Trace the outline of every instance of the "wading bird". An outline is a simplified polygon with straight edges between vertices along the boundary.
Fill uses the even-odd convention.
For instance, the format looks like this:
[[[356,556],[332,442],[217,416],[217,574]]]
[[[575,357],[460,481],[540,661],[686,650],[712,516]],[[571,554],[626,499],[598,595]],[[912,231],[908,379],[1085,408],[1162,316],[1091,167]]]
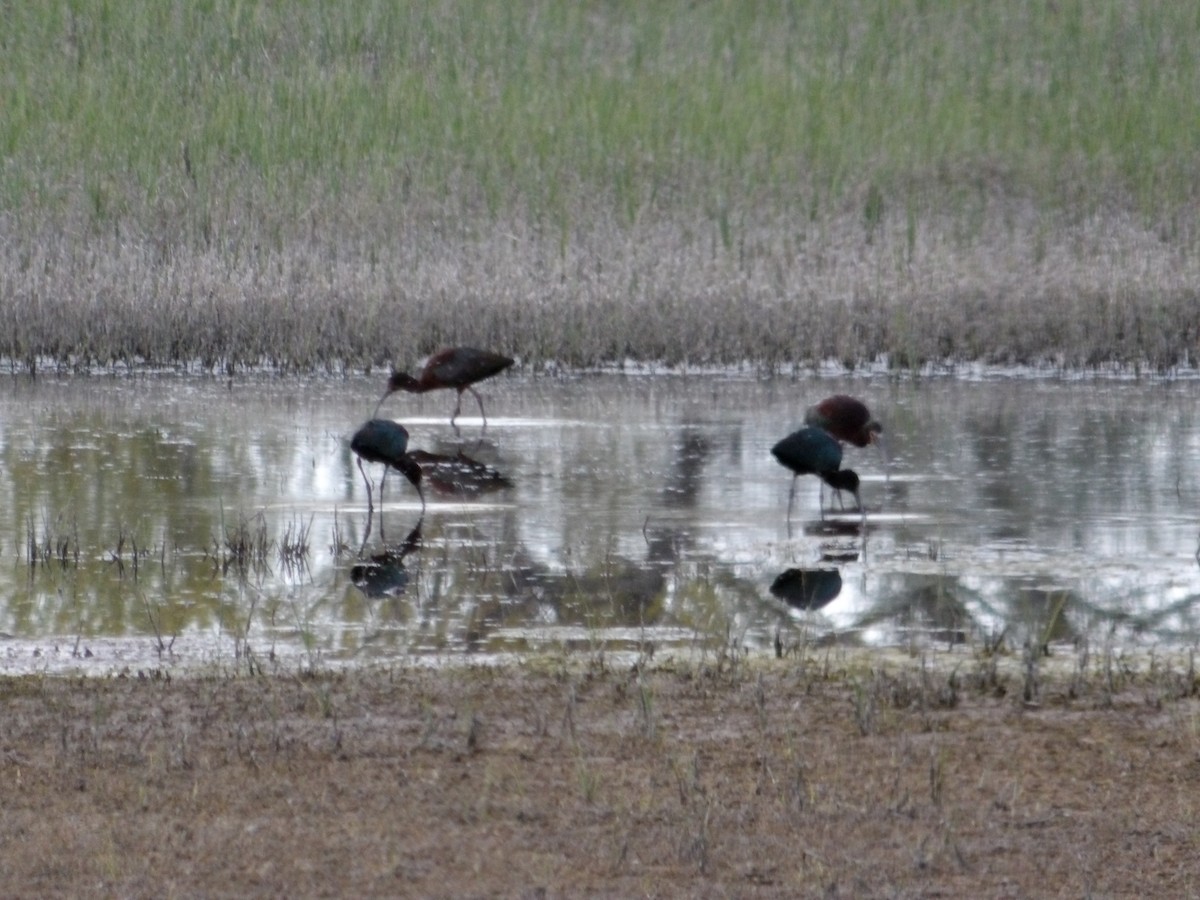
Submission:
[[[381,463],[385,466],[380,486],[381,530],[382,536],[382,509],[384,488],[388,467],[394,468],[403,474],[416,489],[422,505],[422,515],[426,509],[421,484],[421,467],[409,457],[407,450],[408,432],[404,427],[390,420],[372,419],[364,424],[353,436],[350,446],[358,458],[357,464],[368,491],[368,513],[373,513],[371,485],[362,464],[364,460],[369,463]]]
[[[477,400],[485,428],[487,422],[482,399],[471,385],[497,374],[512,365],[514,360],[508,357],[488,351],[467,347],[456,347],[441,350],[430,357],[417,378],[405,372],[395,372],[390,376],[387,387],[379,405],[392,393],[399,390],[411,393],[423,393],[431,390],[452,388],[457,391],[458,399],[451,420],[452,426],[461,410],[461,398],[464,391],[470,391]]]
[[[865,447],[872,443],[881,443],[882,426],[872,418],[866,405],[855,398],[841,394],[831,396],[808,408],[805,415],[805,424],[822,429],[840,441],[846,442],[858,447]]]
[[[789,498],[788,516],[790,520],[794,497],[796,480],[800,475],[813,474],[838,492],[839,500],[841,490],[848,490],[854,495],[858,510],[862,510],[859,492],[859,477],[854,471],[841,469],[842,449],[838,442],[827,432],[820,428],[809,426],[795,432],[781,440],[770,451],[780,463],[794,473]]]

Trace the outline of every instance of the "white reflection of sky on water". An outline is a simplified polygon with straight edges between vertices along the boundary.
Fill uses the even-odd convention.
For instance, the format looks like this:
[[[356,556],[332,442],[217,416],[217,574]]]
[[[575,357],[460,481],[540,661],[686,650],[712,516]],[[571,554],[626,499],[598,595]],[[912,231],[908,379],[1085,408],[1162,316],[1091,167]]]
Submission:
[[[467,415],[457,437],[448,424],[453,393],[391,397],[380,411],[410,428],[410,446],[451,456],[461,451],[512,480],[513,488],[469,499],[438,492],[427,480],[422,546],[408,556],[393,592],[371,597],[350,581],[356,554],[331,552],[335,540],[357,552],[366,531],[366,493],[347,443],[375,406],[379,379],[211,379],[175,376],[7,379],[0,386],[0,586],[1,671],[46,668],[51,648],[94,643],[113,665],[159,657],[119,646],[153,647],[155,627],[175,640],[177,660],[234,659],[244,643],[279,659],[374,660],[495,656],[565,647],[685,646],[722,632],[765,646],[780,625],[886,644],[1040,634],[1053,616],[1057,640],[1106,635],[1115,623],[1122,641],[1190,646],[1197,632],[1200,428],[1194,384],[1093,380],[813,380],[607,375],[560,379],[501,378],[481,386],[492,414],[486,433]],[[772,443],[801,425],[805,405],[839,390],[862,396],[885,425],[891,465],[874,449],[847,449],[844,465],[861,472],[869,533],[822,533],[815,479],[800,479],[791,526],[785,519],[790,475],[769,456]],[[275,554],[240,578],[218,565],[227,535],[241,525],[274,544],[307,528],[307,568],[291,572]],[[767,590],[781,571],[837,566],[842,590],[820,611],[792,612]],[[388,480],[385,521],[389,543],[399,542],[418,519],[420,505],[412,488],[394,473]],[[30,535],[39,548],[67,546],[68,561],[29,566]],[[145,551],[135,580],[130,565],[133,540]],[[365,553],[382,550],[377,517]]]

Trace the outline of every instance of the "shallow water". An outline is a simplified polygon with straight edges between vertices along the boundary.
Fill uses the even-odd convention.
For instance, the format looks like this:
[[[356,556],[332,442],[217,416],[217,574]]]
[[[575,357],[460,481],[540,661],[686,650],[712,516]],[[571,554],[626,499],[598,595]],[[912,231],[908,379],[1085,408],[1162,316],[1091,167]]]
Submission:
[[[611,653],[750,646],[814,639],[904,648],[988,641],[1187,647],[1197,640],[1200,427],[1196,383],[1034,379],[810,380],[661,376],[505,377],[481,386],[491,418],[484,432],[468,394],[458,435],[449,427],[452,393],[391,397],[381,410],[410,428],[410,448],[471,461],[426,469],[424,517],[415,491],[394,472],[388,479],[383,513],[368,517],[366,493],[348,439],[373,410],[382,379],[211,379],[166,375],[0,380],[0,671],[131,671],[201,663],[243,667],[358,660],[420,662],[579,650]],[[866,526],[853,511],[821,513],[816,480],[801,478],[788,522],[789,475],[768,453],[775,441],[800,425],[806,404],[841,390],[864,398],[885,426],[889,461],[875,448],[847,450],[844,464],[862,475]]]

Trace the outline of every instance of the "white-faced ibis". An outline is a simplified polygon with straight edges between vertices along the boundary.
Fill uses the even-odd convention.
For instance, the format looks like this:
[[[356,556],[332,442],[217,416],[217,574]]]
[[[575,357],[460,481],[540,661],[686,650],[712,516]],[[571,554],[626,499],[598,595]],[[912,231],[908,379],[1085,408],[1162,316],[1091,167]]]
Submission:
[[[806,425],[816,427],[824,430],[840,441],[852,444],[857,447],[864,447],[881,441],[882,426],[872,418],[866,405],[852,396],[838,394],[828,397],[807,409],[804,420]]]
[[[363,461],[370,463],[383,463],[384,475],[380,485],[380,500],[382,508],[384,487],[388,468],[394,468],[403,474],[416,489],[421,500],[423,514],[425,509],[425,503],[421,486],[421,467],[409,457],[407,449],[408,433],[404,427],[390,420],[372,419],[364,424],[353,436],[350,446],[358,458],[357,464],[368,491],[368,504],[369,514],[373,512],[370,482],[363,468]]]
[[[794,473],[789,499],[788,515],[790,519],[794,497],[796,478],[808,474],[815,475],[836,491],[849,490],[854,496],[858,509],[862,509],[859,493],[859,477],[854,471],[841,469],[842,451],[840,444],[827,432],[820,428],[809,426],[799,430],[779,441],[771,451],[778,461]]]
[[[467,347],[455,347],[441,350],[430,357],[417,377],[403,372],[395,372],[390,376],[387,387],[379,405],[392,393],[400,390],[411,393],[422,393],[433,390],[454,388],[457,392],[458,398],[451,420],[452,426],[461,410],[461,399],[463,391],[470,391],[478,402],[484,426],[487,420],[482,399],[471,385],[497,374],[513,364],[513,359],[493,352]]]

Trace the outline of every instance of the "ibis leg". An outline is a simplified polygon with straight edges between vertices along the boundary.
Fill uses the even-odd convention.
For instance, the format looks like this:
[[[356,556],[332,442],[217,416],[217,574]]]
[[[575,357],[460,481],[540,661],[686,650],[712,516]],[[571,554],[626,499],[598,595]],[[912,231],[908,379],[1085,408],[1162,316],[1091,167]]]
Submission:
[[[368,497],[368,519],[362,544],[358,553],[361,559],[371,533],[373,518],[373,514],[372,491],[370,482],[363,468],[361,458],[357,458],[357,464],[367,489]]]
[[[388,467],[385,463],[384,472],[380,486],[380,535],[381,539],[386,545],[386,540],[384,526],[384,490],[388,471]]]
[[[362,460],[358,457],[357,464],[361,475],[362,475],[368,494],[368,512],[373,514],[372,490],[370,481],[366,475],[362,465]]]
[[[480,394],[472,387],[468,386],[467,388],[475,398],[479,407],[482,419],[483,427],[486,428],[487,420],[483,402]]]

